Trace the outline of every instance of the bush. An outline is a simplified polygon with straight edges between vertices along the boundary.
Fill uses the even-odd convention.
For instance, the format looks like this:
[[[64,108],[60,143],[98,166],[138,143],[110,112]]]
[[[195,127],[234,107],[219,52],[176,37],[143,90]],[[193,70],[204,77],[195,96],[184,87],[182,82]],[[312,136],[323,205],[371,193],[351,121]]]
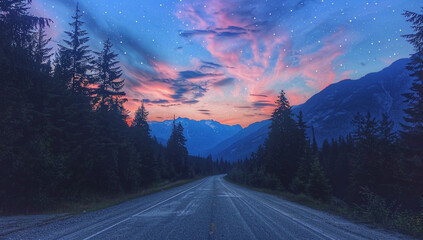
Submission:
[[[313,198],[327,202],[331,199],[332,189],[327,178],[326,177],[324,172],[320,165],[319,160],[318,162],[317,160],[312,163],[311,168],[307,190],[308,194]]]
[[[423,226],[422,222],[423,218],[423,213],[417,214],[417,215],[412,213],[408,211],[403,211],[399,213],[398,213],[392,221],[392,227],[397,229],[400,231],[408,233],[412,233],[417,236],[422,237],[423,235]]]
[[[264,177],[263,187],[274,190],[283,191],[283,186],[279,179],[276,175],[272,174],[266,174]]]
[[[290,187],[291,191],[295,194],[305,193],[307,189],[307,183],[305,182],[297,176],[297,178],[296,176],[292,182],[291,181]]]
[[[364,202],[359,208],[360,213],[363,218],[370,222],[379,223],[384,225],[388,224],[395,211],[394,211],[393,207],[387,204],[386,200],[372,192],[367,188],[362,188],[361,194]]]

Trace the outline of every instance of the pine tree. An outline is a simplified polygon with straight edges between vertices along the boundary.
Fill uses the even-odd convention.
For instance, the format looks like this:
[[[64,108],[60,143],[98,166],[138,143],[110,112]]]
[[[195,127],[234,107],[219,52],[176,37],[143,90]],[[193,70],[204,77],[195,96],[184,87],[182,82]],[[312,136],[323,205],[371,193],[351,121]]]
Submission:
[[[104,44],[103,50],[100,52],[95,52],[98,58],[94,61],[96,73],[95,76],[95,81],[98,85],[98,89],[96,91],[96,102],[99,106],[97,107],[100,109],[106,108],[104,109],[108,110],[113,107],[114,104],[122,105],[122,103],[127,100],[120,98],[126,94],[121,91],[124,85],[124,80],[119,78],[122,76],[122,71],[119,65],[118,67],[119,62],[115,59],[119,56],[112,51],[112,44],[110,40],[111,39],[107,39]]]
[[[36,34],[34,39],[33,48],[33,53],[35,60],[36,65],[39,65],[41,71],[49,74],[51,71],[51,66],[50,59],[53,54],[51,53],[52,47],[48,47],[49,44],[51,40],[51,38],[46,38],[46,34],[43,26],[39,26],[38,32]]]
[[[407,124],[403,125],[405,132],[404,130],[403,136],[406,142],[411,148],[413,152],[423,160],[423,82],[423,14],[407,11],[403,14],[407,19],[407,21],[411,23],[415,33],[404,35],[408,42],[412,44],[416,53],[412,54],[411,61],[406,68],[411,72],[411,77],[414,78],[411,89],[412,92],[404,94],[406,101],[410,107],[404,110],[407,116],[404,118]],[[423,7],[421,11],[423,12]]]
[[[296,142],[295,148],[296,146],[297,157],[294,159],[298,162],[297,165],[297,170],[295,178],[292,181],[290,185],[291,190],[295,193],[305,192],[306,188],[306,184],[308,179],[308,174],[310,170],[310,158],[316,157],[312,153],[312,149],[311,149],[309,140],[308,140],[306,131],[307,127],[305,121],[304,123],[303,114],[301,110],[297,116],[297,126],[298,132],[296,137],[291,140]]]
[[[314,198],[319,199],[325,201],[329,201],[332,193],[332,189],[318,160],[315,160],[311,165],[311,167],[307,189],[308,193]]]
[[[178,162],[178,166],[177,169],[180,173],[185,174],[186,174],[187,166],[188,151],[186,147],[186,139],[183,133],[184,129],[181,123],[179,122],[176,128],[177,137],[178,151],[180,159]]]
[[[374,186],[374,173],[376,166],[377,153],[378,135],[378,125],[377,120],[368,113],[365,117],[361,113],[357,113],[352,122],[354,129],[353,134],[355,145],[355,149],[352,160],[351,167],[351,187],[350,191],[352,199],[357,200],[358,194],[363,187]]]
[[[372,186],[375,193],[391,200],[401,200],[397,197],[403,192],[399,186],[401,181],[403,181],[407,179],[404,169],[404,160],[401,153],[398,137],[396,132],[394,132],[394,124],[387,114],[383,114],[382,119],[378,121],[378,138],[377,151],[378,157],[374,160],[378,163],[373,174],[375,181],[375,186]]]
[[[297,116],[297,127],[298,131],[297,138],[297,151],[299,152],[303,152],[304,154],[304,156],[310,154],[310,144],[309,140],[307,136],[307,130],[308,126],[306,124],[304,120],[303,112],[301,110]]]
[[[148,185],[155,181],[158,177],[159,173],[157,167],[158,164],[156,159],[154,158],[154,154],[152,150],[153,142],[151,137],[149,125],[147,121],[149,113],[146,109],[143,102],[136,112],[134,119],[131,125],[132,134],[133,136],[134,144],[140,157],[141,165],[140,171],[143,184]]]
[[[157,162],[158,166],[158,171],[159,175],[157,176],[161,179],[170,177],[170,173],[168,173],[169,168],[171,168],[167,165],[169,165],[165,158],[163,145],[158,143],[156,139],[155,142],[157,147],[158,146],[156,151],[155,160]]]
[[[277,106],[272,115],[272,121],[266,145],[267,158],[266,163],[266,172],[278,176],[284,186],[288,187],[297,172],[299,159],[303,156],[303,152],[299,152],[300,147],[297,145],[300,144],[299,137],[299,132],[296,121],[293,118],[290,104],[285,95],[285,92],[282,90],[276,102]]]
[[[185,145],[186,140],[183,134],[183,127],[181,123],[176,124],[176,120],[174,118],[173,123],[173,127],[171,135],[167,143],[166,154],[166,158],[171,167],[168,171],[174,174],[180,176],[185,173],[184,171],[186,166],[185,166],[188,156],[188,152]]]
[[[71,59],[69,55],[69,51],[67,51],[64,49],[59,49],[55,54],[55,56],[53,62],[54,69],[53,72],[53,77],[58,84],[61,85],[68,87],[69,83],[69,79],[71,79],[72,75],[70,71],[69,71],[71,64]]]
[[[91,52],[88,48],[87,44],[89,40],[88,34],[82,27],[84,23],[81,19],[83,15],[82,14],[79,8],[79,4],[77,2],[75,13],[72,17],[74,21],[68,24],[72,27],[72,30],[65,32],[69,39],[64,41],[65,45],[59,44],[61,54],[67,56],[70,60],[70,64],[66,69],[62,65],[63,71],[68,71],[71,77],[69,84],[72,91],[81,93],[85,95],[90,95],[91,93],[90,89],[87,87],[89,83],[93,83],[92,78],[89,74],[89,72],[92,68],[91,61],[92,63],[93,58],[90,54]]]
[[[313,126],[312,127],[312,154],[315,154],[313,155],[317,154],[318,150],[317,142],[315,136],[315,130]]]
[[[17,89],[21,90],[30,88],[35,82],[31,80],[34,76],[30,74],[25,76],[24,72],[35,69],[33,51],[34,41],[34,32],[36,32],[38,28],[43,28],[50,25],[49,24],[53,21],[47,18],[37,17],[29,14],[28,10],[31,1],[25,0],[15,0],[11,1],[0,1],[0,31],[2,36],[0,38],[0,73],[0,83],[2,83],[2,89],[4,93],[0,91],[0,95],[7,99],[7,94],[14,95],[19,95],[20,93],[13,92]],[[17,77],[16,81],[10,77]],[[10,76],[3,76],[6,74],[10,74]],[[22,66],[26,67],[24,70]],[[0,101],[4,103],[6,101]]]
[[[144,103],[142,103],[142,104],[137,110],[133,121],[131,125],[131,127],[138,127],[142,129],[146,135],[150,135],[150,131],[149,126],[147,121],[149,113],[146,109],[144,105]]]
[[[8,52],[19,49],[24,50],[28,57],[30,55],[29,51],[32,44],[33,38],[32,31],[37,29],[37,27],[43,28],[49,25],[52,21],[51,19],[30,15],[28,11],[31,0],[16,0],[10,1],[0,1],[0,29],[2,36],[0,39],[0,44],[4,47],[9,47],[7,48],[1,48],[0,51]],[[2,55],[2,57],[10,59],[18,56],[8,55]],[[15,52],[15,54],[19,52]]]
[[[297,124],[299,132],[301,139],[301,140],[305,141],[307,140],[307,136],[306,132],[307,128],[305,121],[304,123],[304,118],[303,113],[301,110],[297,116]],[[305,142],[304,143],[305,145]]]

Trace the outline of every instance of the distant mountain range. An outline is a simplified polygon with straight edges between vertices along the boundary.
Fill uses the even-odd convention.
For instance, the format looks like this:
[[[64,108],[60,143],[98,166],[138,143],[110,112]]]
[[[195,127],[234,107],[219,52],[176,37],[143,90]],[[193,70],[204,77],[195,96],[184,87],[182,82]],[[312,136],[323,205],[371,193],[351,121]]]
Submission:
[[[211,154],[215,157],[221,158],[222,157],[226,160],[234,161],[239,159],[243,159],[251,155],[251,152],[255,152],[259,145],[263,144],[269,132],[270,120],[265,120],[263,121],[254,123],[247,127],[243,129],[233,136],[225,140],[218,144],[214,147],[207,150],[204,154]]]
[[[407,107],[401,94],[408,92],[412,81],[406,68],[409,59],[400,59],[378,73],[371,73],[358,80],[344,80],[329,86],[309,99],[305,104],[292,107],[295,114],[302,110],[307,125],[315,127],[316,139],[320,145],[325,139],[336,138],[347,134],[352,130],[351,121],[357,112],[365,113],[369,112],[374,116],[379,117],[384,113],[388,114],[395,123],[395,128],[399,130],[399,124],[403,119],[404,114],[402,110]],[[203,121],[197,121],[186,119],[182,119],[183,124],[186,131],[188,149],[190,153],[203,155],[212,154],[213,156],[233,161],[250,156],[266,138],[269,130],[270,119],[252,124],[243,130],[239,125],[233,126],[227,126],[211,120]],[[166,121],[162,123],[151,122],[152,133],[159,139],[168,139],[171,129],[171,121]],[[208,123],[216,127],[211,128]],[[201,129],[202,132],[194,133]]]
[[[176,118],[176,124],[181,123],[184,128],[184,136],[186,137],[187,141],[186,145],[188,150],[191,155],[203,155],[206,151],[221,142],[231,137],[243,129],[240,125],[231,126],[222,124],[216,121],[210,120],[204,120],[198,121],[185,118]],[[159,142],[166,144],[171,134],[173,126],[173,120],[166,120],[162,122],[153,121],[149,122],[152,135],[156,137]]]

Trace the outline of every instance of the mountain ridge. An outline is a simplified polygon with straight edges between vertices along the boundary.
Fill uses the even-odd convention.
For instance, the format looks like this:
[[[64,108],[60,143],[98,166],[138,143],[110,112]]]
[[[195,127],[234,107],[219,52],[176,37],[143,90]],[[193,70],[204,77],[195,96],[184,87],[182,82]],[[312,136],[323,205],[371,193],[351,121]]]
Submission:
[[[383,113],[387,113],[394,122],[394,126],[395,130],[399,130],[404,114],[403,109],[407,106],[403,99],[402,94],[408,91],[411,85],[412,80],[406,67],[410,59],[400,59],[378,72],[370,73],[357,80],[346,79],[330,85],[318,93],[314,95],[304,103],[293,107],[293,113],[297,114],[301,111],[303,112],[305,121],[308,126],[313,126],[315,130],[317,143],[321,145],[324,140],[344,136],[352,130],[350,123],[354,115],[358,112],[364,113],[369,112],[375,117],[380,117]],[[264,143],[268,133],[270,124],[270,120],[263,120],[261,128],[252,131],[243,138],[236,138],[236,136],[249,131],[248,127],[242,130],[236,135],[224,141],[228,146],[224,149],[219,143],[214,149],[209,149],[207,153],[211,153],[216,157],[233,161],[247,157],[253,152],[255,152],[259,145]],[[307,134],[311,135],[310,128]]]

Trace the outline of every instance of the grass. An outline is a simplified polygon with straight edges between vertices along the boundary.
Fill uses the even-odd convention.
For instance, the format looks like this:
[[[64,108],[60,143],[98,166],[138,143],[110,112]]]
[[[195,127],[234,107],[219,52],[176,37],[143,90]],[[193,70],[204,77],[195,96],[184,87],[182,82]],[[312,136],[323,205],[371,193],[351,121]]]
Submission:
[[[137,192],[131,193],[123,193],[117,194],[110,196],[98,196],[100,195],[87,196],[83,199],[79,201],[75,202],[64,202],[36,214],[58,214],[65,213],[73,215],[84,212],[91,212],[96,211],[110,207],[131,200],[144,196],[159,192],[165,190],[183,185],[200,179],[203,177],[197,177],[197,178],[178,180],[173,182],[167,181],[155,184],[150,187],[144,189]]]
[[[225,180],[234,184],[256,191],[271,194],[282,198],[289,201],[332,214],[351,220],[357,223],[366,224],[370,227],[374,228],[381,227],[388,230],[393,230],[411,236],[423,239],[423,233],[420,221],[423,219],[423,215],[414,215],[408,212],[404,212],[396,215],[395,218],[391,218],[386,222],[383,223],[375,221],[360,209],[346,204],[337,204],[333,201],[329,202],[322,202],[304,194],[294,194],[289,192],[273,190],[262,188],[258,188],[236,182],[225,176]],[[415,223],[418,223],[417,228]]]

